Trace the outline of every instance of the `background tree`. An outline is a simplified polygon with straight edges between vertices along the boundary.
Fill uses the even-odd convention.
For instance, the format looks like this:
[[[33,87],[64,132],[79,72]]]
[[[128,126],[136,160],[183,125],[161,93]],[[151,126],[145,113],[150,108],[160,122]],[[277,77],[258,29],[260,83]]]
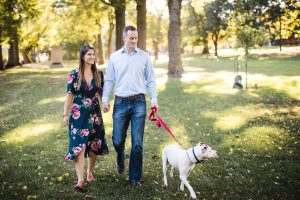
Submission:
[[[205,20],[203,6],[207,1],[202,2],[189,0],[186,5],[185,7],[186,12],[186,16],[184,19],[184,30],[189,30],[187,31],[183,31],[186,40],[190,40],[185,42],[187,43],[191,43],[192,47],[203,44],[203,47],[202,54],[207,54],[209,53],[208,40],[208,33],[204,26],[205,22]]]
[[[259,19],[260,16],[262,16],[263,9],[266,2],[262,1],[258,2],[253,0],[247,1],[240,1],[234,2],[233,7],[234,11],[232,14],[233,26],[235,27],[237,39],[237,47],[242,47],[245,51],[245,58],[246,80],[246,89],[248,88],[247,81],[248,63],[247,63],[250,53],[250,49],[256,45],[263,44],[266,40],[267,34],[266,36],[266,31],[263,26],[263,23]]]
[[[161,45],[163,45],[163,40],[164,36],[163,33],[164,29],[162,25],[163,21],[162,16],[163,15],[162,11],[156,11],[159,12],[155,15],[151,14],[149,14],[149,26],[147,26],[148,30],[147,28],[150,37],[154,54],[154,60],[155,62],[158,58],[158,55],[160,48]]]
[[[300,16],[300,12],[299,5],[297,8],[297,4],[296,0],[269,0],[261,19],[263,22],[270,35],[270,39],[274,42],[278,41],[280,50],[282,50],[282,39],[288,39],[295,36],[300,34],[300,22],[299,20]]]
[[[138,36],[139,38],[137,46],[141,49],[145,51],[146,51],[146,38],[147,40],[146,32],[147,28],[146,21],[146,12],[147,14],[146,5],[146,0],[136,0],[137,7],[136,5],[137,13],[137,26]]]
[[[126,1],[124,0],[109,0],[109,2],[104,1],[106,0],[100,0],[105,4],[113,7],[115,12],[116,28],[116,50],[120,49],[123,45],[122,34],[123,29],[125,26],[125,19]]]
[[[220,35],[221,30],[225,30],[227,27],[227,21],[230,13],[228,8],[227,7],[227,1],[217,0],[214,1],[205,5],[205,14],[206,18],[205,20],[204,29],[210,32],[212,37],[213,42],[215,47],[215,56],[218,56],[218,42]]]
[[[37,14],[33,17],[22,24],[19,33],[20,31],[20,49],[22,53],[23,57],[23,63],[27,63],[36,62],[36,54],[35,50],[39,45],[43,38],[47,37],[47,32],[49,32],[54,23],[55,17],[53,12],[53,8],[51,6],[51,2],[47,1],[40,1],[36,6],[36,10]],[[47,23],[44,22],[47,21]]]
[[[19,30],[23,22],[33,17],[37,13],[35,9],[36,0],[1,0],[0,8],[1,12],[0,23],[0,43],[1,56],[2,54],[2,46],[4,39],[7,39],[9,44],[8,61],[6,68],[12,67],[20,64],[19,57]],[[3,59],[0,58],[0,66],[2,65],[1,69],[3,69]]]
[[[180,18],[181,14],[181,6],[182,0],[168,0],[169,16],[169,21],[168,42],[169,56],[168,71],[168,75],[178,77],[179,75],[180,77],[183,72],[183,70],[181,58],[181,22]]]

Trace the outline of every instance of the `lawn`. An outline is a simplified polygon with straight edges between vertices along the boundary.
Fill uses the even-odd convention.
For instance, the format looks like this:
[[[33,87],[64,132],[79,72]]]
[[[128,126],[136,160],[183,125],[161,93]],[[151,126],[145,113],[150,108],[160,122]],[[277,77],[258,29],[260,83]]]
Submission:
[[[173,131],[176,136],[185,146],[190,147],[201,141],[209,144],[218,151],[219,158],[201,163],[196,166],[189,179],[199,199],[297,199],[300,194],[300,139],[300,56],[257,55],[249,60],[248,83],[249,89],[241,91],[232,88],[234,77],[232,57],[213,58],[198,55],[182,57],[185,73],[182,78],[167,78],[165,74],[167,65],[165,61],[158,62],[156,67],[160,106],[159,113]],[[189,195],[188,189],[183,192],[178,190],[179,178],[176,172],[173,179],[169,178],[169,188],[162,188],[161,153],[164,146],[174,141],[163,128],[158,129],[155,124],[147,120],[144,141],[144,168],[141,188],[132,188],[126,184],[127,172],[119,176],[114,169],[115,155],[111,139],[112,126],[111,113],[103,114],[110,153],[107,157],[98,157],[95,172],[96,182],[86,185],[87,193],[74,192],[73,185],[76,178],[73,162],[68,162],[64,159],[68,145],[68,129],[62,122],[62,116],[67,77],[74,64],[68,62],[64,68],[49,68],[44,66],[34,65],[7,70],[0,73],[0,199],[163,199],[188,199]],[[130,139],[127,139],[126,148],[130,152]],[[241,74],[245,82],[244,68],[241,66]]]

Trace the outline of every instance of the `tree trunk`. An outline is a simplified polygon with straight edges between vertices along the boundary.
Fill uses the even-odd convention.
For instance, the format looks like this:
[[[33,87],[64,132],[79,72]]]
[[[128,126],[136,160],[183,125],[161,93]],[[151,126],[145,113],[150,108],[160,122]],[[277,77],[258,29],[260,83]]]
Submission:
[[[180,77],[183,72],[183,70],[181,58],[181,47],[180,49],[181,43],[181,28],[180,30],[181,24],[180,18],[181,8],[181,4],[182,0],[168,0],[169,15],[170,25],[169,23],[168,40],[169,58],[168,71],[168,75],[178,77]]]
[[[9,44],[10,45],[8,58],[8,62],[6,68],[8,68],[16,66],[20,64],[19,59],[19,53],[18,44],[18,40],[16,37],[15,39],[10,41]]]
[[[218,36],[219,32],[218,31],[214,31],[212,35],[212,39],[214,44],[215,50],[215,56],[218,56],[218,46],[217,48],[218,44]]]
[[[202,54],[209,54],[208,41],[208,34],[206,33],[204,34],[203,35],[203,45],[204,45],[203,49]]]
[[[154,51],[155,61],[158,60],[158,55],[159,49],[158,42],[155,40],[153,40],[153,45]]]
[[[0,40],[0,70],[3,70],[4,68],[4,64],[2,52],[2,43]],[[1,34],[0,37],[1,39]]]
[[[136,0],[137,6],[137,24],[138,38],[138,42],[137,46],[141,49],[145,51],[146,51],[146,14],[147,10],[146,9],[146,0]]]
[[[125,4],[125,0],[117,0],[113,5],[115,10],[116,26],[116,50],[120,49],[123,45],[123,37],[122,39],[123,33],[123,29],[125,26],[125,8],[126,10]]]
[[[107,48],[106,57],[108,60],[111,54],[112,48],[112,36],[114,28],[114,26],[113,19],[114,19],[112,15],[110,15],[109,18],[109,26],[108,37]]]
[[[103,64],[104,62],[103,50],[102,37],[101,32],[99,35],[98,33],[97,40],[97,47],[98,51],[97,52],[97,56],[98,64]]]
[[[33,62],[30,55],[30,50],[32,50],[27,48],[22,51],[24,62],[23,60],[24,64],[28,63],[32,63]]]
[[[0,70],[3,70],[4,68],[4,64],[2,52],[2,38],[1,40],[2,34],[2,30],[0,25]]]

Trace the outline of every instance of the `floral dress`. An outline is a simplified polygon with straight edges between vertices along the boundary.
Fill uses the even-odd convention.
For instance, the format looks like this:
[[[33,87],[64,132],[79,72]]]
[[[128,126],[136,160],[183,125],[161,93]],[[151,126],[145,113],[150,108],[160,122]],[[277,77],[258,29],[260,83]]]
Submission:
[[[100,76],[101,80],[101,88],[97,87],[94,79],[92,79],[91,83],[87,84],[85,80],[82,81],[80,89],[77,88],[78,82],[78,75],[79,77],[78,69],[73,69],[69,75],[67,87],[67,93],[75,94],[71,109],[69,121],[69,148],[68,152],[66,156],[66,160],[74,160],[81,151],[85,146],[85,157],[87,157],[89,151],[93,151],[97,155],[103,155],[108,154],[108,148],[107,143],[105,138],[105,134],[102,116],[100,107],[98,97],[102,95],[103,81],[103,75],[102,70],[98,72]]]

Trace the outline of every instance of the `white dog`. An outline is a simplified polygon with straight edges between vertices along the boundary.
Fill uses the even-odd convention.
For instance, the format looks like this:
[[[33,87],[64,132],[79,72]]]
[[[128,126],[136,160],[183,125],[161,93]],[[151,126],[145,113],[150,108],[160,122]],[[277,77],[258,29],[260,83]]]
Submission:
[[[196,195],[193,189],[187,180],[188,177],[195,166],[195,164],[208,159],[215,157],[217,157],[217,152],[210,147],[209,145],[201,143],[198,143],[195,147],[185,150],[176,145],[172,144],[167,146],[163,149],[162,156],[163,167],[164,183],[165,186],[168,186],[166,172],[167,174],[167,165],[168,163],[172,166],[170,174],[171,178],[173,175],[174,169],[177,169],[179,171],[180,179],[181,179],[180,190],[183,191],[184,189],[184,185],[187,187],[190,193],[192,198],[195,199]]]

